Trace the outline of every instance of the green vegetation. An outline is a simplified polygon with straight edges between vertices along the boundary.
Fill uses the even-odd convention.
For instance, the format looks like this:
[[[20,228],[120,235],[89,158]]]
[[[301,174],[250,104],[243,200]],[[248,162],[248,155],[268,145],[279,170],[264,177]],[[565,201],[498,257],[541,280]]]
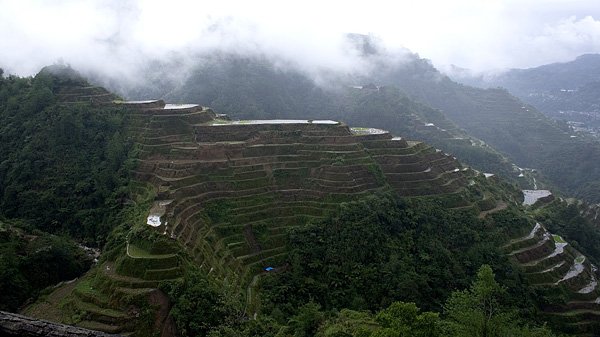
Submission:
[[[125,115],[123,111],[110,107],[92,106],[88,103],[59,104],[56,93],[66,86],[78,84],[82,81],[66,70],[64,76],[52,75],[53,68],[48,68],[33,78],[10,77],[0,80],[0,156],[0,212],[4,217],[26,219],[39,229],[50,232],[64,232],[95,245],[102,245],[107,235],[118,221],[115,217],[126,195],[123,187],[127,182],[128,171],[125,164],[131,145],[124,132]]]
[[[59,96],[67,87],[87,85],[71,68],[54,66],[46,68],[33,78],[0,77],[0,201],[0,219],[5,219],[2,225],[0,265],[1,310],[16,310],[27,298],[35,298],[43,288],[81,275],[89,266],[91,261],[72,239],[96,247],[102,246],[111,230],[120,222],[121,210],[125,201],[129,169],[126,164],[131,147],[124,130],[125,112],[115,108],[92,105],[88,102],[65,104]]]
[[[497,283],[490,267],[484,264],[479,270],[476,278],[467,290],[453,291],[445,304],[443,313],[422,311],[415,304],[397,301],[374,313],[367,311],[344,309],[327,311],[314,302],[310,302],[297,309],[297,313],[287,319],[278,312],[268,316],[259,316],[257,320],[243,321],[222,321],[221,325],[211,330],[208,336],[215,337],[245,337],[249,336],[280,337],[312,336],[319,337],[437,337],[448,336],[495,337],[508,336],[531,337],[551,337],[556,335],[545,326],[535,327],[520,318],[517,311],[508,304],[506,290]]]
[[[180,336],[201,337],[207,336],[210,331],[223,324],[234,320],[240,313],[238,308],[242,306],[238,303],[231,303],[230,300],[220,288],[202,272],[196,268],[190,267],[185,277],[185,281],[177,283],[165,283],[161,284],[161,288],[167,293],[174,303],[170,313],[175,321]]]
[[[91,258],[87,256],[83,250],[72,242],[69,238],[47,234],[22,221],[6,220],[0,220],[0,310],[11,311],[17,310],[25,300],[36,297],[42,289],[59,282],[73,279],[85,272],[91,263]]]
[[[557,243],[566,243],[566,242],[563,238],[558,235],[554,234],[553,236],[552,234],[554,242]]]
[[[519,318],[517,311],[506,305],[507,298],[505,289],[496,282],[492,269],[486,264],[479,269],[476,279],[468,290],[453,292],[443,307],[447,318],[442,324],[445,336],[547,336],[552,336],[551,331],[545,327],[535,328],[523,327],[523,322]]]
[[[506,216],[502,213],[493,214],[490,220],[499,224],[492,226],[476,219],[475,215],[469,211],[453,211],[442,208],[434,202],[414,199],[400,200],[385,195],[368,197],[359,201],[343,204],[340,213],[321,222],[292,230],[289,237],[289,262],[292,272],[277,274],[265,279],[261,286],[264,290],[263,311],[268,313],[276,309],[291,315],[299,307],[312,300],[327,309],[346,308],[357,310],[379,310],[397,300],[411,301],[428,310],[440,310],[443,302],[453,289],[466,288],[477,267],[483,264],[490,264],[501,275],[503,282],[512,285],[511,291],[515,294],[528,292],[515,278],[518,273],[499,250],[501,243],[507,241],[501,219]],[[515,296],[514,300],[524,307],[531,308],[531,298]]]

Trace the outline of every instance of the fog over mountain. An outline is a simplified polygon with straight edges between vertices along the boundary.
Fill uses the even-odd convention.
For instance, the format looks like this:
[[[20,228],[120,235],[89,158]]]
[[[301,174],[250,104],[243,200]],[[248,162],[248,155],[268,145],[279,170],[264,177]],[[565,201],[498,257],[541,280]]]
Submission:
[[[357,55],[344,45],[344,34],[351,32],[377,36],[390,51],[397,52],[407,48],[432,61],[439,68],[454,64],[478,71],[489,71],[512,67],[529,67],[551,62],[570,60],[583,53],[600,52],[600,9],[593,1],[541,0],[476,1],[464,0],[449,2],[431,0],[416,2],[403,1],[391,3],[386,1],[335,1],[327,2],[307,1],[282,4],[276,1],[245,2],[241,1],[200,2],[188,0],[169,1],[99,0],[16,1],[0,0],[0,66],[9,74],[32,75],[45,65],[62,61],[86,72],[98,72],[117,78],[133,78],[153,60],[176,62],[183,73],[190,58],[217,50],[245,54],[258,54],[278,59],[282,65],[295,65],[311,73],[318,73],[324,70],[359,71],[363,65]]]

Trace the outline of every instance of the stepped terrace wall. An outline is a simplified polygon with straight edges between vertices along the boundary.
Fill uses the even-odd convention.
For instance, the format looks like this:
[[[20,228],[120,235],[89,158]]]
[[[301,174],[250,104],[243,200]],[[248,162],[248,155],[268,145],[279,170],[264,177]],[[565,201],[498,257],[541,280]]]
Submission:
[[[351,129],[342,123],[331,121],[290,120],[252,121],[232,121],[216,119],[216,115],[207,109],[183,113],[164,113],[153,107],[132,115],[132,123],[141,151],[135,175],[138,179],[151,183],[158,192],[156,202],[164,201],[166,206],[159,219],[151,219],[157,231],[179,241],[203,269],[246,293],[250,312],[256,308],[254,301],[258,279],[266,274],[265,267],[282,268],[286,257],[285,241],[286,229],[325,217],[336,209],[341,202],[350,201],[376,191],[393,190],[407,197],[447,195],[452,204],[462,207],[473,204],[462,191],[473,172],[462,167],[452,158],[424,144],[392,137],[387,131],[365,128]]]
[[[194,148],[182,149],[172,146],[167,153],[150,153],[147,159],[143,159],[137,174],[162,187],[161,197],[175,200],[169,205],[161,229],[187,246],[204,266],[225,278],[248,274],[249,264],[263,267],[270,263],[269,259],[283,252],[283,239],[257,233],[256,227],[265,227],[263,231],[282,231],[281,226],[300,224],[311,219],[323,217],[341,201],[351,200],[369,191],[385,189],[385,184],[379,181],[368,165],[376,164],[342,124],[296,124],[194,125],[196,144]],[[214,214],[213,208],[221,209],[220,216]],[[331,201],[316,201],[324,198]]]
[[[72,87],[63,87],[57,94],[58,101],[64,104],[86,103],[85,102],[96,104],[111,104],[115,100],[119,98],[102,87],[90,86],[74,86]]]
[[[563,293],[566,297],[565,301],[544,305],[545,318],[558,326],[563,326],[567,332],[576,333],[592,333],[597,334],[600,330],[600,323],[598,319],[600,315],[600,290],[598,286],[597,267],[590,263],[587,258],[575,249],[559,236],[552,234],[541,224],[537,223],[533,227],[528,235],[511,240],[504,248],[508,253],[523,270],[528,282],[542,291],[552,294]]]

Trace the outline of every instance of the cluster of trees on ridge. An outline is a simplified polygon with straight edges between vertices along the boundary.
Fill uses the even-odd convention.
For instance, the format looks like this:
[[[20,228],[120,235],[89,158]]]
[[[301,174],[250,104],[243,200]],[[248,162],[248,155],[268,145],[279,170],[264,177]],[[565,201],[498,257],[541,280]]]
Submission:
[[[504,336],[527,337],[549,337],[558,336],[545,326],[532,327],[519,318],[518,312],[505,304],[506,291],[495,279],[492,269],[485,264],[479,270],[476,278],[467,289],[453,292],[444,305],[443,313],[422,311],[414,303],[397,301],[382,309],[375,312],[347,309],[325,311],[318,303],[310,302],[297,309],[295,314],[288,318],[260,315],[257,319],[241,321],[237,320],[227,311],[223,300],[215,289],[211,289],[208,283],[198,276],[194,278],[196,282],[181,295],[174,309],[181,336],[239,337],[417,337],[467,336],[496,337]]]

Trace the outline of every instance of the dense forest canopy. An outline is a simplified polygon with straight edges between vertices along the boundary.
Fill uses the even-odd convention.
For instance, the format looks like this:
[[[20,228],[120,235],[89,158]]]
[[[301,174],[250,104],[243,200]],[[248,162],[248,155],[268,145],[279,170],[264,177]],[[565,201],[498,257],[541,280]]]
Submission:
[[[38,228],[50,232],[65,232],[96,245],[102,244],[111,228],[111,220],[123,197],[121,189],[128,173],[123,167],[131,145],[123,130],[125,116],[122,110],[108,107],[93,107],[88,104],[60,104],[57,100],[56,93],[61,87],[80,83],[84,80],[70,72],[59,75],[52,74],[53,67],[45,69],[33,78],[7,77],[0,82],[0,141],[3,145],[0,149],[0,211],[4,217],[27,219]]]

